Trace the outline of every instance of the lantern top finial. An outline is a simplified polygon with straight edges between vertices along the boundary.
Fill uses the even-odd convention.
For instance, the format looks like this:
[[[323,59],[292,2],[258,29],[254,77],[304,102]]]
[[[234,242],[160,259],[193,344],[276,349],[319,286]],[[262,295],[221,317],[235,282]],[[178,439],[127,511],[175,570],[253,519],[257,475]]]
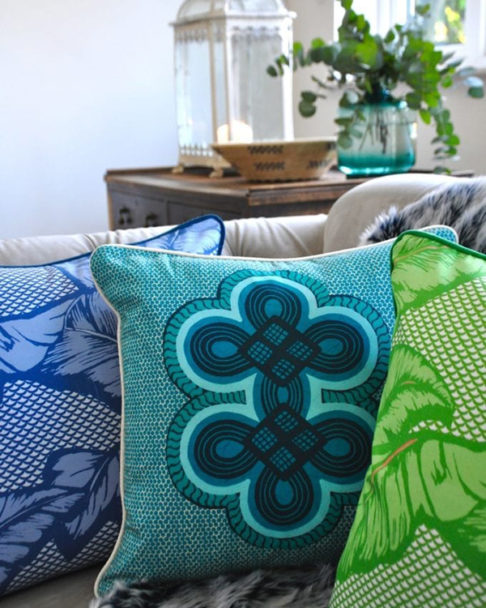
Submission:
[[[285,7],[282,0],[186,0],[179,10],[176,21],[180,21],[228,15],[229,16],[242,16],[250,14],[257,14],[277,16],[285,16],[290,13]]]

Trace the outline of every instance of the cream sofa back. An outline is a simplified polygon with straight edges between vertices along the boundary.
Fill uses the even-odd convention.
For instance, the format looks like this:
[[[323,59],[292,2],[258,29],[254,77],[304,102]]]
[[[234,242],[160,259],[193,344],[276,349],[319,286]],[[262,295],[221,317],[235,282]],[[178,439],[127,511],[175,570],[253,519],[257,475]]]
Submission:
[[[448,182],[459,179],[443,175],[412,173],[411,174],[391,175],[370,180],[350,190],[345,194],[334,204],[329,213],[324,232],[324,253],[358,246],[360,236],[379,214],[384,212],[393,206],[399,209],[418,200],[426,194]]]
[[[258,257],[299,257],[322,253],[326,215],[317,215],[296,217],[243,219],[226,222],[226,236],[223,254],[233,256]],[[28,265],[49,263],[87,253],[103,244],[114,243],[130,244],[144,240],[169,230],[170,226],[151,228],[141,228],[103,232],[92,234],[60,235],[18,238],[0,241],[0,265]]]

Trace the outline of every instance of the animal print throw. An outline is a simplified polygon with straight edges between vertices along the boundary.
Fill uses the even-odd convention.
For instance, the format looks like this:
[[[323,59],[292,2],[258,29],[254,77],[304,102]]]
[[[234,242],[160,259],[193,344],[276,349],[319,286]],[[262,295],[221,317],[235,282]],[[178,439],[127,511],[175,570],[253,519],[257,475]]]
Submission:
[[[365,245],[384,241],[395,237],[407,230],[423,228],[430,225],[442,224],[452,227],[458,234],[459,243],[464,246],[486,254],[486,177],[480,177],[464,181],[450,183],[427,194],[417,201],[399,210],[392,206],[387,212],[380,214],[361,236],[360,244]]]

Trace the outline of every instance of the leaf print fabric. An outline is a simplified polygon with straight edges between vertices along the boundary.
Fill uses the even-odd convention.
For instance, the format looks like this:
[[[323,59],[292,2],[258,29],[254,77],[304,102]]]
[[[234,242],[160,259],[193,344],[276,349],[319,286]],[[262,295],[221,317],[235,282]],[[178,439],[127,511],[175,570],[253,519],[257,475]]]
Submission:
[[[396,607],[412,605],[434,608],[451,605],[467,608],[486,605],[486,409],[484,389],[484,329],[486,325],[486,259],[484,255],[421,233],[409,233],[399,238],[392,252],[393,264],[392,281],[397,309],[397,320],[388,375],[381,401],[373,443],[372,459],[349,538],[338,567],[336,588],[331,603],[332,608]]]
[[[105,559],[116,539],[121,515],[119,488],[119,430],[121,398],[116,317],[97,292],[89,267],[90,254],[48,265],[25,267],[0,267],[0,595],[34,583]],[[224,232],[222,221],[209,215],[144,242],[140,246],[179,249],[187,247],[195,253],[220,254]]]

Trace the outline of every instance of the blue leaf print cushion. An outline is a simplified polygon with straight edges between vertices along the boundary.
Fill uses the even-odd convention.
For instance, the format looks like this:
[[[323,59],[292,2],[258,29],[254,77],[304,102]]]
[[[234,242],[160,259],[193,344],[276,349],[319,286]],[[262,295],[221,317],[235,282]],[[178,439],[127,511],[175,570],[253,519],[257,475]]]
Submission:
[[[107,557],[116,539],[121,516],[119,489],[119,433],[121,398],[117,342],[117,321],[115,315],[97,292],[89,268],[90,253],[47,265],[15,267],[0,267],[0,595],[103,560]],[[221,254],[224,237],[224,225],[216,216],[205,216],[182,225],[166,233],[137,244],[141,246],[205,254]]]

